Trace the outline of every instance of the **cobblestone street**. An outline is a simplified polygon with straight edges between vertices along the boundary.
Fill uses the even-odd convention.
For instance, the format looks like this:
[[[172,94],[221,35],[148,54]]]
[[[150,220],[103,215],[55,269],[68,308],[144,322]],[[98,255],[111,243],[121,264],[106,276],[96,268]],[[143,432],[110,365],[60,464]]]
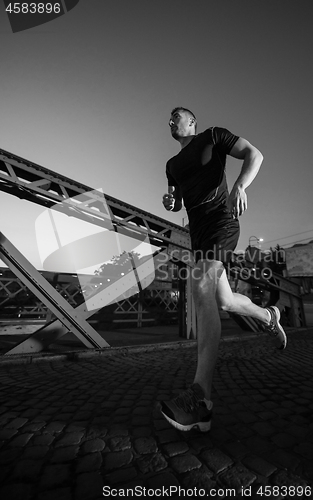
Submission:
[[[266,336],[221,343],[218,362],[215,373],[213,397],[214,411],[211,432],[203,434],[196,431],[183,433],[175,430],[162,418],[156,405],[159,400],[171,398],[192,382],[196,364],[196,346],[194,342],[163,347],[154,346],[143,350],[116,349],[105,353],[67,359],[56,356],[46,361],[15,364],[1,362],[0,367],[1,398],[0,463],[1,498],[5,500],[89,500],[113,497],[115,492],[122,496],[122,488],[143,497],[163,487],[163,496],[184,497],[181,489],[198,491],[203,496],[223,498],[244,494],[252,498],[311,498],[310,489],[313,479],[313,428],[312,365],[313,353],[312,330],[289,334],[289,343],[285,352],[276,351],[271,342]]]

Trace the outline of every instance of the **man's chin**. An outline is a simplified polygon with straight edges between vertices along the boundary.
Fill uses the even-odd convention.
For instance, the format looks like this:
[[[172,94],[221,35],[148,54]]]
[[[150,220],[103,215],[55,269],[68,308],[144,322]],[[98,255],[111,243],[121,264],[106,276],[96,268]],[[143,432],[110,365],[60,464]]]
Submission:
[[[172,137],[176,140],[180,139],[179,138],[179,135],[178,135],[176,130],[175,130],[171,132]]]

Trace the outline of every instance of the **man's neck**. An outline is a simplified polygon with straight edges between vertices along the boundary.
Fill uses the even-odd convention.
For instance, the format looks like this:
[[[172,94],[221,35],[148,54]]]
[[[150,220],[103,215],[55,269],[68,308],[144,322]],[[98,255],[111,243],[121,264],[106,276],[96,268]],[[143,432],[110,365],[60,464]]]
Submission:
[[[179,141],[181,145],[181,149],[185,148],[190,142],[194,139],[195,135],[191,135],[189,136],[181,137],[180,136]]]

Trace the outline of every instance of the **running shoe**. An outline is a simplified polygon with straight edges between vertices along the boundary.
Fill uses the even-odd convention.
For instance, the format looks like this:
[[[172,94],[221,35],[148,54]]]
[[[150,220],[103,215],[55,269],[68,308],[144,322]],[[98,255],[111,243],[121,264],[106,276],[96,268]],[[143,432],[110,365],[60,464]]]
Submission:
[[[270,306],[265,309],[270,313],[271,319],[269,325],[264,325],[264,331],[265,331],[275,338],[275,343],[278,349],[282,350],[286,348],[287,342],[287,338],[285,333],[282,327],[279,322],[280,318],[280,313],[279,309],[275,306]]]
[[[189,431],[194,428],[196,428],[202,432],[206,432],[210,430],[211,426],[212,410],[213,405],[212,402],[207,403],[204,399],[204,393],[199,384],[195,383],[188,389],[170,401],[161,401],[161,412],[168,422],[180,431]]]

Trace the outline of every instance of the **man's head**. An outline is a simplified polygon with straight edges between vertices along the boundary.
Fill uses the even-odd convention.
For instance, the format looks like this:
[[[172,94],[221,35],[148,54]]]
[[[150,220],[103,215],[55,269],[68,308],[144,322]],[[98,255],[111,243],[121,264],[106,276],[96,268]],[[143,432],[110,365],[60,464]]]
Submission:
[[[171,117],[169,121],[169,125],[171,129],[171,133],[173,138],[177,140],[180,138],[189,136],[196,135],[197,125],[196,117],[189,109],[182,107],[175,107],[171,113]]]

